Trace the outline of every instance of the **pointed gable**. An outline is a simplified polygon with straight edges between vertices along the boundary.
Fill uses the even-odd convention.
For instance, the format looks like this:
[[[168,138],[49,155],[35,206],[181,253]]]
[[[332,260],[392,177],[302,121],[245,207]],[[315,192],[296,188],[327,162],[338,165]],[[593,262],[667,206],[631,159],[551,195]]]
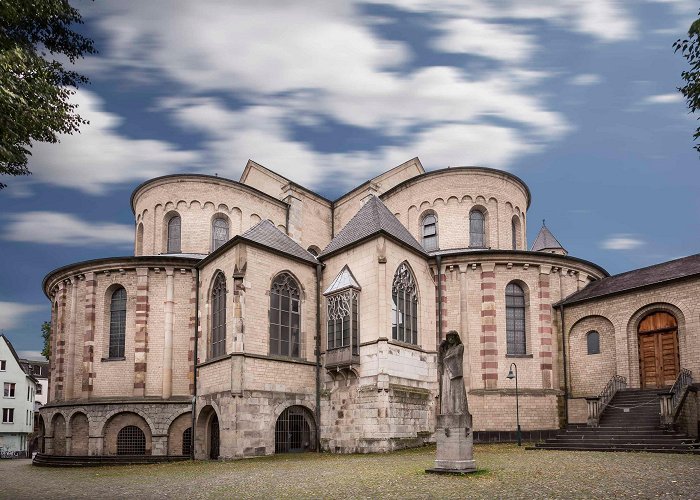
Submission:
[[[565,254],[568,253],[545,225],[543,220],[543,224],[531,248],[531,251],[559,251]]]
[[[426,255],[422,247],[408,231],[378,198],[372,195],[355,215],[335,237],[323,251],[319,257],[327,256],[376,234],[383,233],[403,244],[412,248],[421,254]]]
[[[346,264],[340,272],[329,286],[322,294],[327,295],[344,290],[348,288],[353,288],[357,290],[361,290],[361,288],[354,276]]]
[[[318,262],[314,256],[281,231],[269,220],[263,220],[239,236],[241,239],[248,240],[258,244],[262,246],[267,247],[279,252],[287,254],[314,264]]]

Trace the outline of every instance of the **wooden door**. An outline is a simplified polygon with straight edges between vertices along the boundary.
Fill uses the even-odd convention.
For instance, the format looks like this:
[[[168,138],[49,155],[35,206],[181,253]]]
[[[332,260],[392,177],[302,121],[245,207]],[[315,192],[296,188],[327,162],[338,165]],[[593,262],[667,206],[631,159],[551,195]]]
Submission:
[[[656,388],[669,387],[674,383],[679,371],[679,362],[677,332],[677,324],[675,318],[668,313],[661,312],[648,315],[640,324],[638,332],[641,388]]]

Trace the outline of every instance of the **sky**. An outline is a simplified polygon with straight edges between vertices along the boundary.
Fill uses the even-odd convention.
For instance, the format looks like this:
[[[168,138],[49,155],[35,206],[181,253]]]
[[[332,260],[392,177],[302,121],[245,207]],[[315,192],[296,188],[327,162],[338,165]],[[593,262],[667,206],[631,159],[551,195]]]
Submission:
[[[50,318],[50,305],[41,288],[42,278],[53,269],[82,260],[133,254],[134,221],[128,198],[138,183],[156,176],[185,172],[213,174],[237,180],[249,158],[332,199],[374,176],[418,155],[427,170],[452,166],[477,165],[507,170],[521,177],[530,187],[533,201],[528,212],[528,243],[533,242],[543,220],[571,255],[593,261],[614,274],[700,252],[700,160],[691,140],[697,123],[677,89],[687,62],[671,48],[697,16],[697,4],[689,0],[532,0],[200,1],[144,1],[95,2],[72,0],[86,21],[78,30],[94,40],[99,53],[78,62],[76,69],[92,80],[72,97],[89,124],[77,135],[61,137],[60,144],[35,143],[29,165],[33,176],[1,179],[10,186],[0,192],[0,330],[26,355],[41,350],[40,325]]]

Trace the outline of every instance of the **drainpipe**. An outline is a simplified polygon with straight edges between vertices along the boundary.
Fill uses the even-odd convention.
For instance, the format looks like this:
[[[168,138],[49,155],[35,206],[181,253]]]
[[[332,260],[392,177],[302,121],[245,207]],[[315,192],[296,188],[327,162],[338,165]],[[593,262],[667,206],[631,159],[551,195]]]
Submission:
[[[192,442],[190,451],[191,459],[195,460],[196,426],[196,408],[197,386],[197,371],[198,349],[199,310],[199,269],[195,268],[195,284],[196,288],[195,293],[195,311],[194,334],[193,372],[193,384],[192,407]]]
[[[565,413],[565,421],[568,426],[568,401],[569,397],[568,382],[567,357],[566,342],[566,337],[564,319],[564,308],[563,304],[559,306],[560,318],[560,322],[562,334],[562,347],[563,361],[564,383],[564,391]]]
[[[436,350],[438,349],[443,337],[442,334],[442,290],[441,267],[441,255],[437,255],[436,259],[438,271],[438,321],[437,319],[438,325],[437,337],[436,346]]]
[[[322,264],[318,263],[316,267],[316,341],[315,345],[316,365],[316,409],[315,413],[316,425],[316,442],[315,444],[317,453],[321,451],[320,445],[321,415],[320,405],[321,399],[321,356],[320,352],[321,346],[321,312],[320,291],[322,272]]]

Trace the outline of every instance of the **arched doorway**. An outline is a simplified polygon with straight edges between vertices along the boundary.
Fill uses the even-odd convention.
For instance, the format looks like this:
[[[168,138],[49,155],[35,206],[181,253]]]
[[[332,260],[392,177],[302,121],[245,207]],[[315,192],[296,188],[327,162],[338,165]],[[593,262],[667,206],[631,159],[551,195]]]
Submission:
[[[275,432],[275,453],[280,453],[310,451],[314,449],[314,435],[315,425],[310,411],[303,407],[299,406],[291,406],[282,412],[276,423]]]
[[[209,430],[210,428],[209,437],[210,440],[209,445],[209,458],[214,460],[219,458],[220,452],[220,436],[219,421],[216,413],[213,413],[210,421]]]
[[[679,372],[678,328],[676,319],[671,313],[660,311],[648,315],[643,318],[638,327],[638,335],[641,388],[658,388],[672,386]]]

